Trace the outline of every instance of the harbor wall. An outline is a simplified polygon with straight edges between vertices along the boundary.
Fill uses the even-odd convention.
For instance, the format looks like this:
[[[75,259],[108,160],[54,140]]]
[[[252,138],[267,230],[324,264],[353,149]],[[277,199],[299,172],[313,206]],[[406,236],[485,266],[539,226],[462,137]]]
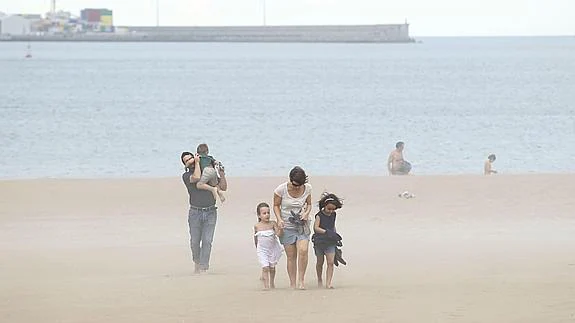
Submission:
[[[232,26],[210,27],[144,27],[122,26],[116,27],[117,32],[109,34],[72,34],[50,35],[22,35],[5,37],[1,40],[24,41],[116,41],[201,42],[356,42],[377,43],[410,42],[414,41],[409,37],[409,24],[390,24],[386,25],[338,25],[316,26]]]

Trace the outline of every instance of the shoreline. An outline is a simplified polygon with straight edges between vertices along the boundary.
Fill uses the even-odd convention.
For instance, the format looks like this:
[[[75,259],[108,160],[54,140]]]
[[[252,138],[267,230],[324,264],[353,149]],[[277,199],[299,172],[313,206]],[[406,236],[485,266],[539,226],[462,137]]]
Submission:
[[[530,172],[528,173],[500,173],[492,175],[486,175],[477,173],[473,174],[439,174],[385,175],[381,174],[375,175],[356,174],[348,175],[309,175],[310,179],[317,178],[356,178],[361,179],[384,178],[432,178],[475,177],[486,177],[490,178],[501,177],[526,177],[549,176],[575,176],[575,172]],[[132,177],[40,177],[20,178],[0,177],[0,183],[5,182],[32,181],[122,181],[162,180],[170,180],[175,178],[181,181],[181,174],[172,176]],[[253,175],[249,176],[243,175],[242,176],[228,175],[227,179],[272,179],[277,178],[286,179],[287,175],[283,176],[279,175]]]

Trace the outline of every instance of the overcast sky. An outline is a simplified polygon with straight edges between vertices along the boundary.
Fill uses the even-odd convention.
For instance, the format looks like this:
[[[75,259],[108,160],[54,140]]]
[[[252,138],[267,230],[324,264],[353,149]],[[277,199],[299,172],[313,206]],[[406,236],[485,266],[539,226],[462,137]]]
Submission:
[[[267,23],[271,25],[294,24],[355,24],[402,23],[406,19],[411,24],[410,33],[414,36],[530,35],[575,35],[575,0],[320,0],[266,0]],[[263,0],[160,0],[160,25],[261,25],[263,20]],[[156,25],[156,0],[57,0],[57,9],[69,11],[77,15],[82,8],[106,8],[114,10],[114,25]],[[46,13],[49,9],[51,0],[0,0],[0,11],[7,13]]]

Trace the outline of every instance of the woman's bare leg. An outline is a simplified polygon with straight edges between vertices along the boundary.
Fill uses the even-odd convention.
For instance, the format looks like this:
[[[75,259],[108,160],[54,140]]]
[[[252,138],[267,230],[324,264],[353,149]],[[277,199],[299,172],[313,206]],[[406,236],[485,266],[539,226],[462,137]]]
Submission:
[[[298,271],[299,289],[305,289],[305,273],[307,268],[308,260],[308,252],[309,240],[300,240],[296,242],[297,248],[297,257],[298,265],[297,263]]]
[[[332,282],[334,270],[334,263],[335,253],[327,253],[326,256],[327,263],[326,276],[326,288],[332,289],[333,287]]]
[[[322,274],[324,261],[324,257],[323,255],[321,256],[317,256],[316,265],[316,271],[317,277],[318,287],[323,287],[323,283]]]
[[[296,279],[297,261],[297,257],[298,253],[297,251],[296,244],[293,244],[289,245],[284,245],[285,253],[286,251],[287,263],[287,267],[288,275],[290,282],[290,287],[295,289],[296,285]]]

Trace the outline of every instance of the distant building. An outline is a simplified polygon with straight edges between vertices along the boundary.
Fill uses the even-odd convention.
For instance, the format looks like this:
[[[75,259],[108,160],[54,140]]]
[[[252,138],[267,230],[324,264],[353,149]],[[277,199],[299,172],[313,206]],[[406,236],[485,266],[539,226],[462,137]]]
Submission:
[[[74,17],[70,12],[64,11],[58,11],[53,13],[51,12],[47,13],[45,22],[46,23],[39,27],[45,32],[49,34],[67,34],[80,32],[82,30],[82,26],[78,17]]]
[[[113,14],[112,10],[106,9],[98,9],[88,8],[82,10],[80,19],[84,26],[86,31],[101,32],[113,32]]]
[[[27,19],[32,21],[33,22],[38,20],[42,20],[42,16],[39,14],[19,14],[19,16],[21,16]]]
[[[31,33],[31,28],[33,20],[28,19],[22,15],[10,15],[12,16],[7,16],[0,18],[0,34],[5,35],[26,35]]]

